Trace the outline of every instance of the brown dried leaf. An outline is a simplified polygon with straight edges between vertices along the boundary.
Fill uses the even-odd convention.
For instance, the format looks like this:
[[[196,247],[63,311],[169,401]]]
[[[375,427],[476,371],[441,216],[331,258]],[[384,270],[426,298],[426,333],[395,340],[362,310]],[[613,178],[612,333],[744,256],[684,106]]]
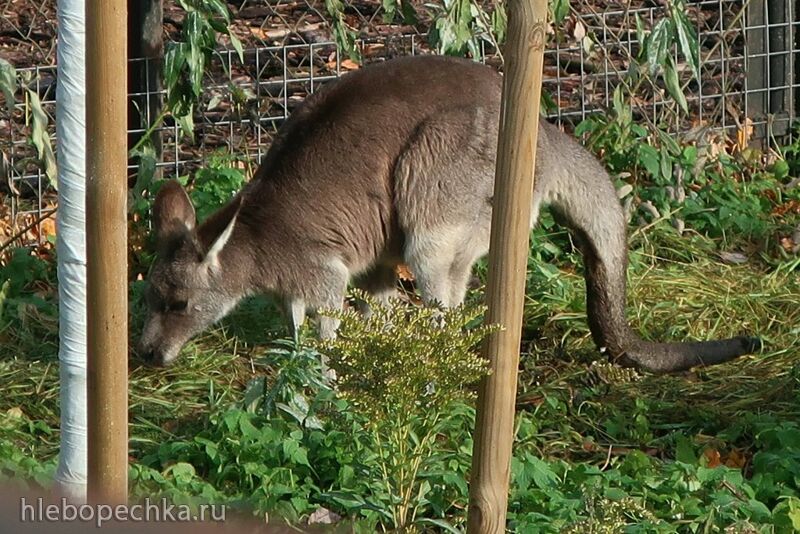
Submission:
[[[746,118],[743,125],[738,129],[736,137],[737,141],[737,148],[741,153],[748,147],[754,132],[753,123],[752,119]]]
[[[348,70],[356,70],[360,68],[360,65],[349,59],[346,59],[341,62],[341,68]]]
[[[50,236],[56,236],[56,223],[52,217],[43,220],[40,224],[39,233],[41,238],[46,239]]]
[[[781,246],[786,252],[792,253],[797,245],[791,237],[784,237],[780,239]]]
[[[721,456],[718,450],[712,448],[704,449],[704,455],[707,460],[707,467],[714,468],[722,465]]]
[[[728,467],[735,468],[743,468],[746,463],[746,457],[739,450],[735,449],[729,453],[725,456],[724,460],[724,464]]]
[[[257,38],[262,40],[266,40],[267,36],[265,32],[262,28],[258,27],[250,27],[249,29],[252,35]]]
[[[407,281],[414,281],[414,276],[406,264],[401,264],[396,267],[396,273],[398,277],[402,280]]]

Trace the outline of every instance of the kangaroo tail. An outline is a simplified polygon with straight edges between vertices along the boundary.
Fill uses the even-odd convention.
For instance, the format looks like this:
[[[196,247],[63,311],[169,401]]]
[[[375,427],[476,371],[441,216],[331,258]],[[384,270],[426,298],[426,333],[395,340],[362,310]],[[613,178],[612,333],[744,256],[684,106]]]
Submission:
[[[584,257],[587,292],[587,312],[589,325],[594,342],[608,354],[611,360],[622,364],[660,373],[683,370],[698,365],[710,365],[728,361],[741,355],[760,350],[761,342],[758,338],[743,337],[703,342],[671,343],[657,343],[644,341],[632,331],[625,318],[627,255],[627,241],[625,217],[611,180],[597,160],[576,145],[573,149],[570,168],[553,169],[556,176],[541,176],[540,197],[551,205],[556,216],[575,234]]]
[[[614,251],[617,261],[612,265],[607,265],[594,247],[592,241],[582,236],[582,250],[586,266],[585,273],[587,289],[587,309],[589,326],[595,343],[605,349],[611,359],[623,365],[632,366],[660,373],[684,370],[699,365],[711,365],[728,361],[742,355],[760,350],[762,344],[758,338],[742,337],[701,342],[661,343],[644,341],[631,330],[624,315],[627,256],[625,251]]]

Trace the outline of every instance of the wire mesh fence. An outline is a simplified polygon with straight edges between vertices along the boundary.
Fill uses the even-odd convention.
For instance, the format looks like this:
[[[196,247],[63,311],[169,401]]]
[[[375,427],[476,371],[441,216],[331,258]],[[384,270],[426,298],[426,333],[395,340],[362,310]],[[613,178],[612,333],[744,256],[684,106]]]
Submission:
[[[701,67],[699,79],[694,77],[675,49],[673,53],[688,104],[688,113],[682,112],[658,79],[642,75],[634,86],[629,75],[641,47],[636,30],[638,20],[649,29],[668,13],[667,2],[572,0],[572,14],[552,29],[544,60],[548,118],[571,127],[591,114],[609,109],[616,88],[623,88],[636,120],[678,132],[700,127],[721,129],[755,139],[781,137],[790,133],[798,94],[796,30],[799,22],[793,1],[737,0],[703,0],[688,3],[687,13],[699,36]],[[223,152],[240,160],[256,162],[264,155],[276,130],[303,98],[327,82],[358,66],[336,46],[323,0],[243,0],[232,5],[235,15],[232,31],[248,44],[242,63],[235,51],[221,47],[205,74],[204,91],[195,118],[194,139],[184,136],[176,123],[167,119],[158,129],[163,146],[159,169],[164,177],[189,175],[211,156]],[[6,0],[0,15],[0,58],[8,48],[11,61],[32,63],[18,70],[29,92],[21,88],[10,112],[0,98],[0,194],[2,201],[0,240],[19,244],[41,242],[49,236],[41,221],[56,205],[52,185],[31,141],[35,94],[41,104],[51,142],[55,143],[54,127],[56,70],[52,63],[54,29],[46,19],[53,15],[53,0]],[[363,63],[399,56],[434,52],[426,35],[431,23],[422,3],[416,3],[421,14],[413,25],[385,21],[382,3],[371,0],[350,0],[344,4],[345,23],[357,33]],[[169,0],[164,5],[165,32],[173,38],[182,26],[182,11]],[[481,59],[501,69],[503,64],[491,37],[479,37]],[[13,42],[25,42],[35,40],[22,51]],[[133,99],[155,96],[141,93],[130,95]],[[146,116],[148,124],[156,117]]]

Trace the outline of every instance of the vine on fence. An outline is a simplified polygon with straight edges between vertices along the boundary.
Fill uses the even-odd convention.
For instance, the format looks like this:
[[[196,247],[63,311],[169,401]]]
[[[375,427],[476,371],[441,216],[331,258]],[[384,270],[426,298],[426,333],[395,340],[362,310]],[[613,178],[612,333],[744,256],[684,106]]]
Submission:
[[[57,168],[55,155],[48,130],[49,120],[43,108],[38,92],[30,88],[32,77],[31,72],[18,73],[11,63],[0,58],[0,91],[3,95],[6,103],[6,108],[10,114],[14,111],[16,104],[15,96],[19,88],[22,88],[25,98],[25,104],[24,108],[26,123],[30,125],[31,129],[29,140],[36,149],[38,158],[52,187],[57,190]]]
[[[202,80],[207,66],[216,49],[218,34],[226,35],[237,52],[241,61],[245,60],[241,41],[228,29],[231,22],[231,15],[226,5],[220,0],[180,0],[181,5],[187,13],[182,32],[183,42],[169,42],[165,55],[164,76],[167,93],[167,106],[165,112],[170,113],[179,123],[185,135],[192,137],[194,132],[193,115],[194,107],[202,92]],[[164,120],[162,115],[157,122]]]

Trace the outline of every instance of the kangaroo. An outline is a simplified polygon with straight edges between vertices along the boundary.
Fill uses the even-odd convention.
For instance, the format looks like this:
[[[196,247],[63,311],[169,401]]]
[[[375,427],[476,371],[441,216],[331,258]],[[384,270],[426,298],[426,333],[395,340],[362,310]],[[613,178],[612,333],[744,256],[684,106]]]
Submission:
[[[167,182],[156,195],[153,212],[158,255],[150,275],[147,296],[149,311],[140,346],[145,358],[160,366],[172,362],[188,339],[224,316],[243,298],[254,293],[273,293],[283,300],[295,330],[304,322],[307,311],[342,306],[349,281],[383,300],[395,291],[395,267],[403,261],[411,268],[424,301],[453,307],[462,303],[473,264],[488,252],[502,80],[495,70],[469,60],[432,56],[395,59],[346,74],[307,98],[283,125],[253,179],[226,205],[198,226],[189,196],[176,181]],[[634,335],[625,318],[627,253],[626,220],[610,177],[595,157],[556,127],[541,120],[537,150],[536,179],[530,226],[535,224],[542,207],[547,205],[576,236],[585,261],[588,321],[594,342],[615,362],[655,372],[667,372],[723,362],[760,348],[759,339],[740,337],[719,341],[653,344]],[[319,327],[321,337],[335,336],[336,321],[322,316]]]

